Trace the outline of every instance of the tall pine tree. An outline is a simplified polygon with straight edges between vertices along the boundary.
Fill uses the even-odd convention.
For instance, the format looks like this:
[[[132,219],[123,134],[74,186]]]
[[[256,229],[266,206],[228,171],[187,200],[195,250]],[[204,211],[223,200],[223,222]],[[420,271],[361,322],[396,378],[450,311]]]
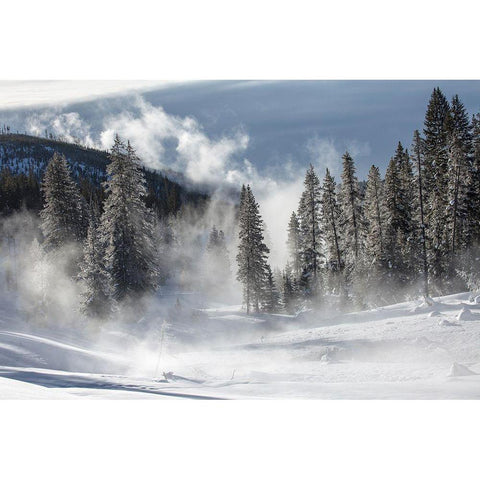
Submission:
[[[44,237],[43,245],[46,251],[54,250],[72,242],[81,242],[85,237],[88,226],[88,213],[85,201],[80,195],[78,187],[71,177],[68,165],[64,156],[55,153],[46,168],[42,183],[42,190],[44,197],[44,206],[40,214],[42,221],[41,226]]]
[[[287,246],[289,262],[291,267],[292,272],[296,279],[300,278],[302,269],[301,246],[301,239],[300,224],[297,216],[295,212],[292,212],[288,226],[288,231]]]
[[[360,257],[363,247],[363,234],[364,230],[362,206],[362,199],[353,159],[347,151],[343,156],[343,164],[341,192],[340,199],[341,225],[342,235],[344,240],[345,258],[345,266],[350,274],[355,268],[356,264]]]
[[[113,299],[119,301],[138,298],[144,294],[153,291],[156,285],[158,271],[156,250],[155,245],[153,212],[147,208],[144,201],[146,193],[145,180],[139,159],[129,143],[126,145],[117,135],[109,156],[111,162],[107,167],[108,179],[105,184],[108,195],[104,203],[104,211],[101,218],[101,237],[105,250],[104,264],[108,276]]]
[[[298,211],[298,217],[300,225],[300,247],[302,266],[302,281],[305,286],[305,293],[315,296],[319,291],[320,287],[319,282],[319,272],[321,264],[322,254],[321,250],[322,234],[320,226],[320,215],[321,199],[320,182],[316,174],[312,165],[307,170],[304,182],[304,190],[301,196]]]
[[[449,244],[447,236],[445,217],[448,205],[448,138],[447,121],[450,109],[449,103],[438,87],[433,91],[428,105],[424,123],[424,143],[423,141],[425,192],[426,199],[425,206],[425,214],[428,227],[426,231],[428,239],[428,246],[429,264],[432,276],[435,280],[436,284],[441,288],[448,265],[448,258]]]
[[[364,211],[366,228],[365,245],[364,264],[366,279],[365,277],[366,288],[377,296],[383,283],[386,270],[385,259],[386,261],[385,246],[385,210],[383,200],[383,186],[378,167],[372,165],[368,174],[364,204]]]
[[[259,207],[256,201],[249,185],[247,187],[242,186],[240,201],[239,216],[239,242],[237,258],[238,267],[237,278],[243,287],[244,304],[249,315],[252,305],[257,313],[260,309],[260,307],[264,294],[265,284],[268,272],[266,259],[269,251],[264,242],[263,227],[263,223],[259,211]]]

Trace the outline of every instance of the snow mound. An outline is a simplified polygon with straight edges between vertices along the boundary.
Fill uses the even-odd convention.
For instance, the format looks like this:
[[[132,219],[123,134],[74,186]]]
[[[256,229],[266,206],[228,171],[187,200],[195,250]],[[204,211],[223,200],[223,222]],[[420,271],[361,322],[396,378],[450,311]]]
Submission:
[[[468,307],[464,307],[458,314],[457,316],[457,320],[460,321],[465,321],[474,320],[478,319],[478,315],[475,314],[471,312],[471,311]]]
[[[453,363],[450,372],[448,376],[452,377],[465,376],[474,375],[478,375],[476,374],[478,373],[474,372],[464,365],[457,363]]]
[[[451,322],[445,319],[442,319],[438,322],[439,326],[457,326],[457,324]]]
[[[439,311],[435,310],[431,312],[430,312],[428,316],[431,317],[436,317],[441,316],[441,313]]]

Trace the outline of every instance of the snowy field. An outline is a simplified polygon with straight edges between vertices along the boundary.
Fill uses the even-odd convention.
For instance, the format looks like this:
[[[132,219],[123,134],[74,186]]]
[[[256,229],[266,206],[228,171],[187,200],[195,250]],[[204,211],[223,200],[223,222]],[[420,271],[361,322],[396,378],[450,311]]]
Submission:
[[[111,323],[100,328],[90,325],[35,325],[20,318],[14,297],[0,302],[0,398],[5,399],[233,399],[291,398],[340,399],[480,399],[480,306],[465,293],[436,299],[432,305],[409,302],[363,312],[333,316],[305,313],[298,317],[279,315],[246,316],[238,306],[204,305],[193,295],[181,295],[158,299],[163,308],[153,307],[136,324]]]

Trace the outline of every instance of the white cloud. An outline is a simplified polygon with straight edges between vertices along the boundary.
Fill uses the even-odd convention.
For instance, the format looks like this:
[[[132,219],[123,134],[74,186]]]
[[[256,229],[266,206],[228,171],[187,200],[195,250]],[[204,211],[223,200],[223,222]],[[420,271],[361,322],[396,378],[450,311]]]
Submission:
[[[338,173],[342,153],[337,148],[333,139],[329,138],[321,138],[317,136],[314,136],[307,141],[306,148],[311,159],[312,164],[319,169],[319,173],[323,171],[327,168],[334,174]]]
[[[139,155],[148,167],[159,169],[168,167],[184,173],[188,179],[194,183],[208,184],[225,183],[235,184],[242,176],[244,161],[241,157],[248,145],[249,137],[245,132],[238,130],[228,136],[223,136],[218,139],[210,139],[195,118],[174,116],[166,113],[162,107],[155,107],[140,97],[136,97],[133,107],[136,112],[128,111],[105,119],[103,131],[100,135],[101,147],[107,149],[112,145],[113,137],[117,132],[122,138],[128,138],[135,147]],[[173,158],[165,155],[167,142],[175,143],[175,154]]]
[[[74,81],[68,80],[29,80],[27,81],[0,81],[0,109],[6,109],[21,108],[44,105],[50,105],[71,103],[75,101],[82,101],[114,94],[124,94],[147,89],[166,87],[178,82],[165,82],[146,80],[117,80],[113,81],[95,80],[78,80]]]
[[[191,117],[182,117],[169,114],[160,107],[155,107],[138,95],[128,99],[121,113],[108,116],[100,120],[101,129],[95,134],[89,124],[76,112],[61,113],[53,109],[31,116],[26,123],[29,132],[42,135],[45,129],[70,140],[80,138],[84,144],[105,149],[110,149],[115,134],[130,140],[145,165],[154,169],[170,169],[183,173],[192,184],[209,185],[220,192],[224,186],[238,188],[244,183],[250,184],[259,203],[262,215],[266,222],[273,245],[270,257],[272,265],[284,266],[286,258],[287,225],[292,211],[296,210],[303,187],[304,173],[290,158],[261,174],[245,156],[250,137],[241,129],[218,138],[209,137],[197,120]],[[341,157],[347,147],[353,157],[367,155],[371,152],[368,144],[345,140],[339,148],[333,139],[314,136],[306,143],[305,147],[322,182],[327,166],[335,176],[341,173]]]

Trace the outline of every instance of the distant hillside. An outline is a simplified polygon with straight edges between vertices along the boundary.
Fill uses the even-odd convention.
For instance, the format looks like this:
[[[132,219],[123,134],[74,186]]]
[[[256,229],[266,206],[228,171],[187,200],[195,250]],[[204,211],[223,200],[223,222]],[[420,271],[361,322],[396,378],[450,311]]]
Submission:
[[[101,204],[104,194],[101,184],[106,178],[106,166],[108,162],[108,152],[61,141],[21,134],[0,134],[0,162],[2,195],[0,208],[3,212],[17,209],[26,202],[26,207],[35,210],[39,208],[36,190],[40,187],[34,185],[41,181],[45,167],[55,151],[65,156],[70,166],[72,174],[79,184],[83,195],[88,199],[93,198]],[[148,189],[147,204],[153,208],[160,216],[170,213],[175,213],[184,204],[200,205],[209,197],[204,193],[200,193],[171,180],[160,172],[144,169]],[[25,193],[21,193],[24,185]]]

